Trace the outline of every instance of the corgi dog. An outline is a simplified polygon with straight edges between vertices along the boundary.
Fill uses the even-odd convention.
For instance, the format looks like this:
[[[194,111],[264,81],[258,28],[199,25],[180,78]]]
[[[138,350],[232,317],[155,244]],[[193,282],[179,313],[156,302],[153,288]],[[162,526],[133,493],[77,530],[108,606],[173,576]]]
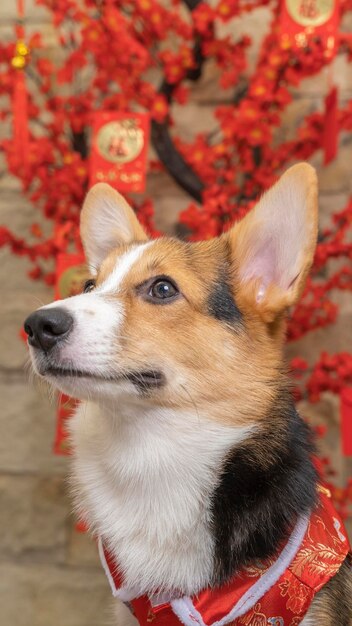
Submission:
[[[38,309],[24,322],[34,371],[61,391],[82,400],[70,423],[72,447],[72,486],[78,510],[98,539],[100,554],[117,603],[115,626],[143,625],[230,626],[327,626],[352,624],[352,577],[347,536],[325,489],[320,484],[312,458],[314,451],[310,430],[295,410],[283,362],[286,312],[300,297],[313,259],[317,237],[317,176],[312,166],[304,163],[291,167],[242,220],[216,239],[191,243],[164,236],[150,241],[127,202],[110,186],[100,183],[88,191],[81,214],[81,236],[91,276],[83,288],[83,293]]]

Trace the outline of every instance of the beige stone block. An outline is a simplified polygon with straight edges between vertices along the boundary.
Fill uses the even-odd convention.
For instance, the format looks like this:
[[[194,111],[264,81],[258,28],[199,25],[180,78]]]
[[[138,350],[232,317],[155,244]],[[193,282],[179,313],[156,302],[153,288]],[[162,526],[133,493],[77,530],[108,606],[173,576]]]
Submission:
[[[35,0],[27,0],[25,4],[25,14],[26,22],[37,22],[46,21],[48,18],[48,11],[44,7],[39,5]],[[9,0],[6,0],[1,3],[0,8],[0,22],[3,24],[7,22],[14,22],[18,17],[17,3]]]
[[[0,607],[1,624],[8,626],[103,626],[108,624],[111,602],[111,595],[108,583],[102,571],[92,571],[87,569],[60,567],[35,563],[21,566],[17,564],[2,562],[0,566]]]
[[[7,290],[7,298],[1,305],[0,346],[1,344],[0,359],[0,369],[7,370],[16,369],[23,369],[28,361],[28,351],[25,343],[19,334],[25,319],[32,311],[44,304],[44,300],[30,292],[31,284],[28,278],[27,288],[26,291],[20,289],[11,291]],[[53,299],[52,295],[46,299],[47,303]]]
[[[301,81],[297,87],[292,88],[292,92],[295,94],[325,97],[329,89],[332,80],[335,85],[339,88],[339,99],[346,99],[350,97],[352,89],[352,76],[350,64],[347,60],[347,56],[343,54],[335,56],[336,57],[330,66],[326,66],[322,71]]]
[[[22,193],[19,179],[13,176],[8,175],[1,179],[0,188],[0,223],[12,229],[18,237],[30,235],[30,227],[33,222],[39,222],[43,230],[45,235],[51,231],[51,221],[47,220],[43,217],[42,211],[35,205]]]
[[[187,103],[182,109],[186,109],[190,104],[198,104],[204,108],[218,106],[224,104],[229,104],[233,102],[234,94],[234,88],[232,87],[225,89],[220,85],[221,69],[216,63],[214,59],[210,58],[203,64],[201,75],[197,81],[185,81],[185,85],[189,90],[189,99]],[[192,125],[197,119],[192,119]],[[174,104],[172,110],[178,105]],[[243,76],[243,82],[245,81]]]
[[[300,413],[308,422],[313,427],[322,426],[326,428],[326,433],[321,437],[316,437],[316,444],[318,452],[320,456],[329,458],[331,467],[335,473],[333,477],[328,477],[336,486],[345,487],[352,474],[352,458],[343,456],[342,452],[340,416],[340,402],[338,396],[326,391],[322,396],[319,402],[312,404],[305,400],[299,402],[297,406]],[[352,538],[352,516],[351,516],[344,522],[351,541]]]
[[[59,562],[63,562],[65,558],[67,537],[67,526],[70,504],[66,493],[67,489],[63,478],[59,476],[47,476],[3,474],[0,477],[0,518],[1,522],[0,549],[3,559],[14,559]]]
[[[344,484],[345,474],[344,470],[345,460],[342,454],[340,432],[340,413],[339,398],[333,394],[329,393],[324,393],[321,399],[318,403],[313,404],[305,400],[300,401],[297,407],[301,415],[309,422],[312,427],[323,426],[326,428],[326,434],[322,437],[315,439],[320,456],[328,456],[331,460],[332,466],[336,472],[335,482],[340,485]]]
[[[280,143],[297,138],[297,132],[304,122],[304,118],[308,115],[318,110],[321,104],[319,98],[299,97],[295,97],[282,114],[281,123],[276,134],[276,140]]]
[[[220,70],[213,59],[209,59],[203,64],[201,77],[196,81],[186,81],[185,85],[189,90],[190,94],[189,98],[189,102],[205,106],[210,104],[212,105],[219,104],[225,97],[228,101],[231,96],[231,92],[220,89],[218,83],[220,75]],[[184,108],[188,107],[188,103],[183,107]]]
[[[75,524],[74,522],[70,527],[67,552],[67,562],[69,565],[90,568],[96,568],[100,570],[101,566],[96,542],[89,533],[76,531]]]
[[[352,540],[352,517],[347,518],[349,519],[344,520],[345,527],[349,537],[350,541],[351,544]],[[351,471],[350,474],[351,476]]]
[[[3,154],[0,154],[0,160],[1,168],[4,172],[0,179],[0,198],[1,206],[7,206],[9,199],[9,195],[4,196],[4,192],[10,191],[14,191],[20,194],[21,188],[20,182],[18,178],[8,172],[7,167],[6,161]],[[1,224],[3,223],[3,219],[0,213]]]
[[[9,139],[12,137],[12,132],[11,121],[8,119],[2,121],[0,128],[0,140]],[[3,185],[4,178],[8,176],[5,172],[7,169],[7,165],[4,158],[1,158],[0,171],[5,170],[3,176],[2,174],[1,179],[0,189]],[[9,99],[5,96],[0,96],[0,110],[3,110],[3,108],[7,107],[9,103]],[[0,36],[1,38],[1,31]]]
[[[16,368],[22,368],[27,359],[27,350],[24,343],[19,337],[19,333],[25,318],[35,309],[53,299],[53,290],[40,281],[34,282],[28,278],[27,273],[31,266],[27,258],[13,255],[8,248],[3,248],[0,252],[0,279],[3,290],[6,296],[1,303],[2,323],[0,327],[0,367],[6,370]],[[43,224],[47,233],[51,226],[42,219],[40,213],[19,193],[16,179],[12,177],[8,180],[14,183],[13,190],[6,188],[3,181],[0,190],[0,223],[8,227],[19,237],[28,237],[31,223],[35,221]]]
[[[175,104],[172,109],[172,112],[175,123],[175,127],[178,137],[184,141],[191,143],[198,133],[211,133],[219,128],[219,124],[214,115],[214,106],[208,105],[201,105],[197,103],[190,102],[185,106]]]
[[[288,358],[292,358],[296,356],[300,356],[312,364],[318,359],[321,352],[325,351],[332,354],[340,352],[345,352],[352,344],[352,319],[351,310],[341,311],[336,323],[332,325],[312,331],[302,338],[287,345],[287,352]]]
[[[343,456],[342,451],[340,424],[340,405],[339,398],[333,394],[327,392],[322,395],[321,399],[318,403],[312,404],[305,400],[299,402],[297,407],[300,413],[308,422],[313,427],[322,426],[326,428],[326,433],[321,437],[316,437],[316,444],[318,452],[320,456],[329,458],[331,467],[335,473],[333,477],[328,477],[336,486],[343,487],[347,485],[347,480],[351,477],[352,471],[352,459]],[[352,537],[352,515],[345,522],[347,532],[351,541]]]
[[[3,44],[12,43],[16,41],[15,24],[16,23],[17,3],[13,1],[8,0],[0,3],[0,36]],[[52,27],[48,20],[49,20],[49,15],[47,11],[46,16],[42,15],[37,21],[33,15],[33,21],[28,17],[25,24],[25,37],[27,42],[34,33],[41,33],[44,42],[46,43],[47,40],[46,33],[51,31],[54,32]],[[12,6],[15,15],[11,16],[11,11],[7,10]],[[57,43],[57,35],[55,39]]]
[[[40,8],[37,2],[35,5],[31,3],[32,5],[26,13],[25,24],[25,37],[28,42],[34,34],[40,33],[45,47],[45,55],[48,55],[48,48],[57,48],[59,42],[58,35],[58,31],[52,22],[52,13],[43,7]],[[2,43],[9,43],[16,41],[16,36],[14,29],[17,11],[17,3],[8,1],[0,3],[0,35]],[[37,50],[34,50],[34,55],[43,54]],[[29,83],[34,83],[30,79]]]
[[[334,290],[333,289],[332,294],[334,301],[339,307],[341,312],[346,315],[350,314],[352,322],[352,297],[350,291]]]
[[[346,142],[340,141],[340,145],[338,153],[338,157],[329,164],[324,167],[323,160],[322,150],[317,153],[310,159],[310,163],[317,168],[320,194],[343,193],[351,193],[352,187],[351,169],[350,165],[352,150],[352,142],[350,136]]]
[[[1,311],[0,342],[1,346],[0,357],[0,368],[5,371],[17,368],[23,369],[28,359],[27,349],[19,334],[25,318],[22,312],[17,309],[16,303],[8,303],[2,304]]]
[[[334,193],[333,191],[330,193],[327,192],[319,194],[319,228],[322,230],[326,228],[330,228],[332,225],[331,219],[334,214],[344,209],[346,206],[349,199],[349,194],[347,191],[338,193],[340,192]]]
[[[176,225],[178,221],[178,215],[184,209],[194,200],[165,172],[153,174],[148,177],[146,195],[152,198],[155,209],[155,220],[157,228],[163,233],[174,234]]]
[[[272,16],[272,12],[266,7],[261,7],[256,10],[245,15],[242,15],[238,18],[231,19],[230,21],[223,23],[219,20],[218,23],[218,31],[221,36],[231,35],[234,41],[248,34],[251,39],[251,45],[248,56],[249,63],[247,68],[250,74],[255,67],[259,50],[261,46],[263,37],[267,34]]]
[[[67,457],[58,456],[53,454],[53,446],[56,424],[56,401],[50,401],[48,392],[43,386],[26,381],[24,376],[2,375],[0,382],[1,409],[0,414],[0,472],[21,473],[38,473],[67,475],[69,467],[69,461]]]

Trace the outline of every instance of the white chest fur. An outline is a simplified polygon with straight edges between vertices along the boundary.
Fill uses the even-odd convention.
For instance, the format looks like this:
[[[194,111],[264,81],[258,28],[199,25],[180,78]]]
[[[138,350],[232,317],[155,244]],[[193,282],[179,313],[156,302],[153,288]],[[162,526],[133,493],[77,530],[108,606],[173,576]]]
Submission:
[[[83,403],[73,418],[71,432],[75,452],[73,463],[73,482],[77,506],[84,511],[93,530],[102,536],[114,553],[123,573],[125,586],[138,588],[141,593],[151,593],[156,590],[195,592],[207,584],[212,571],[213,551],[213,539],[210,529],[210,499],[218,480],[223,461],[228,451],[248,435],[250,428],[231,428],[201,419],[198,415],[163,409],[148,409],[137,404],[120,407],[118,416],[91,403]]]

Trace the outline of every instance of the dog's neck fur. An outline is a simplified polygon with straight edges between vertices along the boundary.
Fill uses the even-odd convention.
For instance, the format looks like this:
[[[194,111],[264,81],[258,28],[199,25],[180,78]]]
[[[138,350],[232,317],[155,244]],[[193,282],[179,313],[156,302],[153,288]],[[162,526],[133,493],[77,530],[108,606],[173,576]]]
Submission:
[[[121,403],[117,415],[112,407],[83,402],[72,421],[72,439],[75,454],[73,464],[77,504],[87,519],[93,531],[101,535],[119,563],[125,586],[137,588],[139,592],[151,594],[158,590],[192,595],[206,586],[222,583],[241,567],[254,559],[265,558],[274,554],[280,543],[288,534],[298,514],[308,512],[314,503],[316,475],[310,460],[311,449],[308,430],[295,411],[290,398],[277,402],[265,421],[254,428],[232,428],[191,413],[168,409],[146,409],[143,403]]]

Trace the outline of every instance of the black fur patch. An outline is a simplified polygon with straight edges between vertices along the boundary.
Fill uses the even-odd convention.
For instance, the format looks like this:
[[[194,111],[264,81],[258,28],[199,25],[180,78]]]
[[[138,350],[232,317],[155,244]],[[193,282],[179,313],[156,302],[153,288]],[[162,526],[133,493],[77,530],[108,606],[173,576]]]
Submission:
[[[165,378],[161,371],[151,370],[149,371],[138,371],[129,373],[127,377],[140,391],[145,393],[149,391],[163,387],[165,384]]]
[[[228,284],[225,277],[223,278],[219,276],[219,282],[215,284],[208,300],[208,312],[219,321],[224,321],[232,324],[240,321],[242,317],[240,312],[237,307]]]
[[[298,515],[309,511],[315,503],[317,475],[311,459],[313,448],[310,430],[297,413],[291,400],[288,396],[284,404],[280,401],[268,417],[261,432],[256,433],[247,441],[230,453],[225,463],[221,477],[213,496],[211,509],[213,522],[212,527],[215,543],[213,585],[221,584],[230,578],[233,574],[251,561],[265,559],[275,554],[281,542],[288,537]]]

